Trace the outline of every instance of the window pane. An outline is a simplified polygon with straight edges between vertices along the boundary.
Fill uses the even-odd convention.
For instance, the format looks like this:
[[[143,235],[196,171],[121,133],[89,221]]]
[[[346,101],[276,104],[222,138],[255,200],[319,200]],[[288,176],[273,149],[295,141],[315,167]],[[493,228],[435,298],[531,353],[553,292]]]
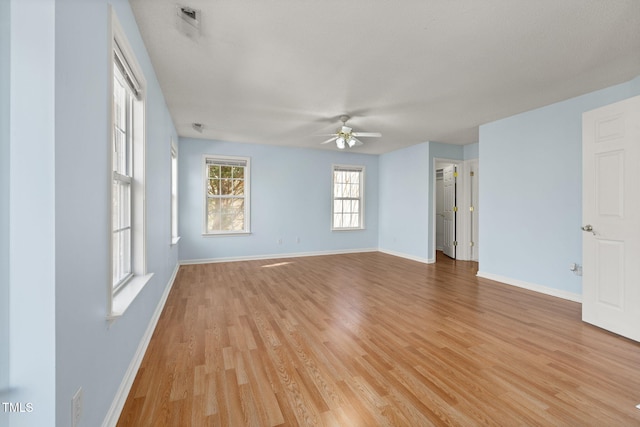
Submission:
[[[220,169],[222,178],[232,178],[232,173],[233,167],[229,166],[221,166]]]
[[[222,179],[220,180],[221,184],[221,189],[220,194],[223,195],[231,195],[232,193],[232,179]]]
[[[237,178],[242,179],[244,178],[244,167],[234,167],[232,168],[233,178]]]
[[[212,213],[214,214],[209,214],[208,220],[209,219],[207,230],[208,232],[212,232],[219,231],[220,229],[220,214],[218,213]]]
[[[350,172],[350,182],[353,184],[358,184],[359,182],[359,176],[360,172]]]
[[[240,179],[233,179],[232,192],[230,192],[234,195],[244,195],[244,180]]]
[[[349,226],[354,228],[359,226],[359,218],[358,214],[354,213],[353,212],[350,216],[350,224]]]
[[[334,227],[337,228],[343,227],[342,220],[342,215],[341,213],[338,213],[334,214]]]
[[[209,178],[219,178],[220,176],[220,166],[214,165],[210,165],[209,168]]]
[[[220,200],[215,198],[207,200],[207,228],[208,232],[220,230]]]
[[[208,182],[208,189],[207,191],[209,196],[219,195],[220,193],[220,180],[218,179],[209,179]]]

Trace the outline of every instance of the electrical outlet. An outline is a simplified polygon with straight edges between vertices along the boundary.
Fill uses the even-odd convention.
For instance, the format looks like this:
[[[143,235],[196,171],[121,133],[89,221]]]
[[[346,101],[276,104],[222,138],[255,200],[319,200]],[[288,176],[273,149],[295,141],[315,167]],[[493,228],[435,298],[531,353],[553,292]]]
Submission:
[[[82,413],[83,405],[83,394],[81,386],[76,392],[72,398],[72,427],[76,427],[79,426],[79,421],[81,417]]]
[[[277,241],[277,242],[280,246],[283,242],[283,239],[281,238],[280,237]]]

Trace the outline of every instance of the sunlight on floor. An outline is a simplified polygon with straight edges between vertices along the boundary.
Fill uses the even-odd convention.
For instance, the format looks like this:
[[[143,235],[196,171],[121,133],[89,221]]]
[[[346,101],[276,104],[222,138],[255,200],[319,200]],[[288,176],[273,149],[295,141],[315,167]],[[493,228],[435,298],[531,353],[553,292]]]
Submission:
[[[278,263],[266,265],[261,266],[262,268],[266,268],[275,267],[281,266],[289,264],[293,264],[293,262],[281,262],[279,263]]]

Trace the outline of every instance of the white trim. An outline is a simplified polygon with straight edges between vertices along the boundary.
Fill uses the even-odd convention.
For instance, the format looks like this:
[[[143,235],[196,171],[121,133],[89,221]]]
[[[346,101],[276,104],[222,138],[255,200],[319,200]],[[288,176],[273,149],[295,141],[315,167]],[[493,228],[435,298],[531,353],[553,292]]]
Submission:
[[[122,316],[124,313],[144,287],[150,280],[154,273],[150,274],[142,275],[134,275],[125,283],[120,286],[112,297],[111,300],[111,309],[107,316],[107,320],[114,320]]]
[[[380,252],[377,248],[365,248],[361,249],[357,249],[334,251],[324,251],[306,252],[290,253],[270,254],[250,256],[228,257],[205,259],[179,260],[180,265],[208,264],[209,263],[234,262],[242,261],[263,260],[286,258],[307,257],[314,256],[335,255],[355,253]]]
[[[176,264],[175,268],[152,316],[145,332],[132,359],[103,422],[101,427],[115,427],[118,421],[140,366],[149,344],[152,336],[169,294],[174,284],[180,264]]]
[[[483,278],[503,283],[509,285],[521,288],[556,297],[575,302],[580,303],[582,302],[582,295],[560,290],[537,284],[527,282],[486,272],[478,271],[477,273],[477,277]]]
[[[435,263],[435,259],[433,258],[423,258],[403,253],[384,249],[378,249],[379,252],[394,256],[400,257],[406,259],[418,262],[427,264],[431,264]]]

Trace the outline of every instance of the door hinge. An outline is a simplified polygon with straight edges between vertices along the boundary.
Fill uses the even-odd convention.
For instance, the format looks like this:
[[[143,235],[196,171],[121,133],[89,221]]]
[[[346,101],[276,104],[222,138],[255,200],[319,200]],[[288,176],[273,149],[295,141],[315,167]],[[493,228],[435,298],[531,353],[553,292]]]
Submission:
[[[473,177],[474,177],[474,171],[470,171],[470,176]]]
[[[457,171],[453,173],[454,178],[455,177],[458,177],[458,172]]]
[[[453,241],[453,246],[457,246],[458,244],[458,242],[457,241]]]
[[[474,243],[472,240],[469,245],[471,247],[475,246],[474,245]]]
[[[455,205],[452,209],[453,212],[457,212],[458,211],[458,207],[456,206]]]
[[[470,206],[469,208],[470,212],[473,212],[474,210],[474,206]]]

